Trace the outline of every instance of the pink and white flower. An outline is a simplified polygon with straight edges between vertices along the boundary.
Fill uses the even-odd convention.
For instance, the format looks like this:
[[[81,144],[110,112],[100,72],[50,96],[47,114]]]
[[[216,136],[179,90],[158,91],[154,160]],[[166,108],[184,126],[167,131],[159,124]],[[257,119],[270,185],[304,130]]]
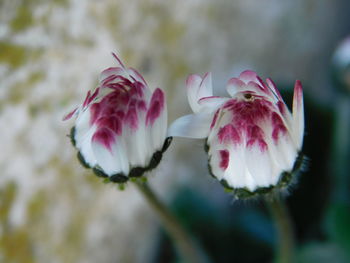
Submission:
[[[72,142],[79,151],[78,156],[87,167],[93,168],[96,174],[106,177],[115,182],[125,182],[130,177],[141,176],[145,171],[155,168],[162,158],[162,154],[169,145],[171,139],[166,139],[167,123],[167,111],[164,92],[158,88],[152,93],[143,77],[134,68],[126,68],[117,56],[113,54],[119,66],[109,68],[103,71],[100,76],[100,83],[94,92],[88,92],[83,104],[67,115],[64,120],[70,119],[73,115],[77,117],[71,133]]]
[[[255,72],[246,70],[237,78],[232,78],[228,81],[227,88],[230,98],[213,96],[211,73],[206,73],[203,78],[197,75],[190,75],[186,81],[188,100],[194,114],[184,116],[176,120],[169,129],[168,135],[193,138],[206,138],[206,147],[208,151],[210,172],[216,178],[239,197],[245,197],[258,192],[268,192],[277,186],[284,187],[290,179],[291,175],[300,168],[300,162],[296,161],[302,146],[304,129],[303,93],[300,81],[296,81],[294,90],[293,107],[293,113],[291,114],[272,80],[267,79],[265,84]]]

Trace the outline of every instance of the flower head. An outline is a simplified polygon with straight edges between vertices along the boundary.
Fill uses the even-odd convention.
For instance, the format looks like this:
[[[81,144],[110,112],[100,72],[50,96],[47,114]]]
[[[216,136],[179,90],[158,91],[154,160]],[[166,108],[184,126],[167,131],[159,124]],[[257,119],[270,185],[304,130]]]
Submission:
[[[303,95],[300,81],[296,81],[294,90],[293,107],[293,114],[290,113],[273,81],[267,78],[266,83],[253,71],[243,71],[238,78],[232,78],[228,81],[227,88],[230,98],[213,96],[211,74],[207,72],[202,79],[199,75],[190,75],[186,82],[187,88],[188,100],[194,114],[181,117],[172,124],[168,135],[193,138],[206,138],[206,150],[208,151],[210,172],[216,178],[227,188],[231,189],[237,197],[241,198],[262,192],[268,192],[276,187],[285,187],[293,174],[300,168],[300,163],[297,158],[302,146],[304,128]]]
[[[159,163],[163,153],[169,145],[171,139],[166,139],[167,121],[167,112],[164,92],[158,88],[152,93],[143,77],[135,70],[131,68],[126,68],[115,54],[113,55],[118,63],[118,67],[112,67],[103,71],[100,76],[100,83],[94,92],[88,92],[83,104],[64,117],[64,121],[76,115],[76,120],[71,136],[74,145],[79,150],[78,157],[87,167],[93,168],[96,174],[107,178],[111,181],[124,183],[130,177],[141,176],[145,171],[155,168]]]

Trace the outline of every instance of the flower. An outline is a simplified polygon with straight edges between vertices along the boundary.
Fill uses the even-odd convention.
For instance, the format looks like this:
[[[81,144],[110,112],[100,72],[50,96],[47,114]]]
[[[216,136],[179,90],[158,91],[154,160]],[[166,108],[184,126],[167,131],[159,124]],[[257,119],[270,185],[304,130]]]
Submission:
[[[86,167],[92,168],[97,175],[106,177],[111,181],[121,183],[126,182],[128,178],[141,176],[144,172],[156,167],[160,161],[163,153],[170,144],[171,138],[166,138],[167,124],[167,111],[164,92],[158,88],[152,93],[143,77],[134,68],[126,68],[115,54],[113,55],[118,63],[118,67],[112,67],[103,71],[100,76],[100,85],[92,92],[88,92],[83,104],[65,116],[64,120],[70,119],[72,116],[76,116],[75,126],[71,129],[71,137],[73,144],[79,150],[78,157]]]
[[[213,96],[211,73],[206,73],[203,78],[197,75],[190,75],[186,81],[188,100],[194,114],[184,116],[178,119],[170,126],[168,134],[172,136],[195,138],[206,138],[206,148],[209,159],[209,169],[212,175],[239,198],[251,196],[257,193],[266,193],[271,191],[275,188],[285,187],[289,182],[292,176],[300,169],[301,163],[299,156],[303,141],[304,125],[303,98],[301,82],[296,80],[294,91],[293,106],[293,114],[290,113],[279,92],[272,80],[268,78],[265,84],[255,72],[247,70],[241,73],[238,78],[232,78],[228,81],[227,91],[232,98]]]

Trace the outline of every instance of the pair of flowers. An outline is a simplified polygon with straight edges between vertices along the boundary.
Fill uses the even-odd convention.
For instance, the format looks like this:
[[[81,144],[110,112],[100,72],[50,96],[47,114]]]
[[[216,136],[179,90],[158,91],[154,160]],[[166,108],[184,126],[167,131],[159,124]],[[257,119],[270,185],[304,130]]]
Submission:
[[[85,166],[92,168],[96,174],[105,177],[114,182],[123,183],[132,177],[138,177],[157,166],[170,143],[172,136],[177,136],[201,139],[206,138],[206,150],[208,154],[210,173],[239,198],[253,195],[260,192],[268,192],[273,189],[286,186],[294,173],[299,170],[298,156],[302,146],[304,127],[303,95],[300,81],[296,81],[293,102],[293,115],[289,111],[273,81],[267,78],[266,83],[253,71],[243,71],[238,78],[231,78],[226,85],[230,98],[213,96],[211,73],[206,73],[203,78],[197,75],[190,75],[186,81],[188,101],[194,113],[179,118],[167,129],[167,110],[164,92],[158,88],[152,93],[143,77],[134,68],[126,68],[117,56],[113,54],[119,66],[106,69],[101,73],[100,84],[92,94],[89,90],[83,103],[64,118],[66,120],[76,115],[76,121],[71,133],[72,142],[79,151],[78,156]]]

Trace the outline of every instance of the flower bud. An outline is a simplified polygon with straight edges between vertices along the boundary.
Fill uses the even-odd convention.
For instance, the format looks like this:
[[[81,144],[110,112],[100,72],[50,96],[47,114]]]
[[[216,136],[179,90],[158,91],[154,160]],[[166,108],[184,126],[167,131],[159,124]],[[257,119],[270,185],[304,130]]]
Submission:
[[[164,92],[158,88],[152,92],[143,77],[134,69],[125,67],[117,56],[113,54],[119,66],[106,69],[101,73],[99,86],[92,92],[88,92],[83,104],[64,117],[65,121],[73,116],[77,117],[71,132],[71,139],[74,145],[78,150],[78,157],[85,166],[92,168],[96,175],[108,178],[111,182],[124,183],[131,177],[140,177],[145,172],[154,168],[159,164],[163,153],[170,144],[171,138],[166,138],[167,122],[167,110]]]
[[[290,113],[273,81],[268,78],[265,84],[255,72],[246,70],[237,78],[232,78],[228,81],[227,88],[230,98],[214,96],[212,92],[211,73],[206,73],[203,78],[197,75],[192,75],[186,80],[188,100],[194,114],[181,117],[174,122],[169,129],[169,135],[193,138],[206,138],[206,149],[209,159],[209,168],[211,175],[217,179],[238,198],[245,198],[260,194],[268,193],[275,189],[285,188],[291,180],[294,174],[300,170],[302,159],[299,155],[302,146],[304,129],[304,116],[302,87],[300,81],[296,81],[294,90],[293,107],[293,114]]]

